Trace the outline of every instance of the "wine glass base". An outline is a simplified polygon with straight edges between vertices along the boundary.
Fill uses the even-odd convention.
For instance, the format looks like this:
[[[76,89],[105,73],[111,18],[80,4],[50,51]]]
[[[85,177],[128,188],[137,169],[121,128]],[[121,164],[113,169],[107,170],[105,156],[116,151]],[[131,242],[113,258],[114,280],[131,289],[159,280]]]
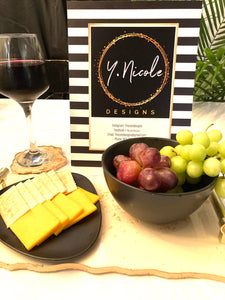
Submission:
[[[23,152],[18,155],[17,160],[17,162],[20,166],[25,167],[35,167],[40,166],[44,164],[48,163],[54,158],[54,154],[52,153],[48,153],[48,151],[41,150],[37,148],[33,151],[29,150]]]
[[[26,156],[26,159],[29,159],[28,150],[21,152],[20,152],[16,154],[10,167],[12,172],[14,173],[21,174],[37,174],[43,172],[47,172],[53,169],[55,171],[68,164],[67,159],[64,155],[61,147],[49,146],[39,146],[38,148],[43,154],[44,152],[44,156],[40,157],[36,155],[33,155],[33,161],[32,165],[28,164],[26,166],[22,165],[21,158],[22,157]]]

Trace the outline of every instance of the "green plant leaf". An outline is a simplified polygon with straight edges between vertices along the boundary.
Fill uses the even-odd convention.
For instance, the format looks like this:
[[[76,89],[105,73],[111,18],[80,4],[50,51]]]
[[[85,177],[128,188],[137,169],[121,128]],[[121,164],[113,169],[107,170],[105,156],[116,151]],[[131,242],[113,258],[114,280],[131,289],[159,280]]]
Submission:
[[[223,47],[220,47],[217,49],[216,56],[219,61],[221,60],[225,53],[225,46],[221,46]]]
[[[219,74],[220,71],[222,67],[222,65],[218,65],[216,68],[212,79],[211,86],[213,86],[216,79]]]
[[[210,63],[211,63],[216,65],[217,63],[217,59],[215,55],[211,49],[210,48],[206,48],[205,50],[206,56]]]
[[[198,58],[196,64],[197,69],[196,74],[194,90],[194,101],[225,101],[225,69],[224,71],[225,63],[225,0],[203,0],[203,9],[200,30],[198,53]]]
[[[199,67],[196,71],[196,76],[195,81],[198,81],[199,78],[202,74],[207,68],[209,64],[209,62],[205,62],[207,63],[202,63],[201,67]]]

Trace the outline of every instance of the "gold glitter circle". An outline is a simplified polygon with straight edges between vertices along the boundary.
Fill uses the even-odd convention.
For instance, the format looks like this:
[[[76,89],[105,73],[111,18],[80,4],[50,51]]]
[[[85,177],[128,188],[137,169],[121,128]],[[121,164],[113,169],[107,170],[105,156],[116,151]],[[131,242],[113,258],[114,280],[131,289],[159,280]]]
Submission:
[[[101,85],[106,95],[114,101],[122,105],[129,106],[137,106],[145,104],[155,98],[163,89],[167,82],[169,75],[169,62],[166,54],[164,50],[160,44],[157,41],[150,37],[142,33],[128,33],[119,36],[112,40],[104,49],[100,58],[98,66],[98,78]],[[107,52],[110,48],[116,44],[116,42],[122,39],[126,38],[130,38],[131,37],[138,37],[146,40],[146,41],[151,43],[155,45],[155,46],[160,52],[162,56],[164,61],[165,67],[164,77],[161,86],[157,89],[156,90],[154,94],[153,94],[148,98],[135,103],[129,103],[115,97],[108,89],[104,82],[104,80],[102,74],[101,68],[103,60]]]

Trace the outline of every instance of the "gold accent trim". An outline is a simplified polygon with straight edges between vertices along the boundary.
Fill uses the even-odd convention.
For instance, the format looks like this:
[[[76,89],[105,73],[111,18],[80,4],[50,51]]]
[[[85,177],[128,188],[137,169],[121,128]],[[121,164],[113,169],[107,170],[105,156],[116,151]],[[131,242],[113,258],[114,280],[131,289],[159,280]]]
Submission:
[[[171,74],[172,74],[171,85],[171,96],[170,111],[169,120],[170,118],[169,134],[169,138],[171,138],[172,124],[172,117],[173,109],[174,93],[174,89],[175,73],[175,69],[176,63],[177,53],[178,37],[179,23],[173,25],[177,26],[176,27],[176,30],[174,40],[174,53],[173,62],[173,66]]]

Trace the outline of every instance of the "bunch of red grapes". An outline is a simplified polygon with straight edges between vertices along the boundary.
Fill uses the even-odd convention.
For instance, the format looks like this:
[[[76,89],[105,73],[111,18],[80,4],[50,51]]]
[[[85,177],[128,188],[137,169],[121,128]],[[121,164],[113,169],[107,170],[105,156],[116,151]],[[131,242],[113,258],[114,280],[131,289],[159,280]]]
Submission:
[[[161,155],[159,150],[157,148],[151,147],[144,143],[133,143],[129,149],[129,156],[124,155],[120,154],[114,157],[113,164],[117,171],[116,174],[117,178],[123,182],[140,188],[148,191],[155,192],[166,192],[176,187],[178,182],[178,178],[175,172],[170,168],[171,164],[170,158],[165,155]]]

